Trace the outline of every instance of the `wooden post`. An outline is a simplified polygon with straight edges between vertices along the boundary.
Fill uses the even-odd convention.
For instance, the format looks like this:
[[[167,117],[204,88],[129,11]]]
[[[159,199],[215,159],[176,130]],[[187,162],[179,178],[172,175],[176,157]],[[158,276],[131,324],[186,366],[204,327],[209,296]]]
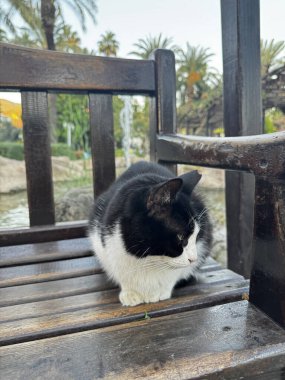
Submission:
[[[51,155],[50,138],[50,132],[48,126],[48,105],[46,92],[22,92],[22,111],[23,127],[24,145],[27,185],[27,191],[29,208],[30,226],[35,226],[46,225],[55,223],[54,199],[53,190]]]
[[[150,107],[150,152],[151,160],[155,161],[159,161],[159,157],[157,156],[156,141],[157,133],[176,133],[176,86],[175,63],[175,57],[173,52],[168,50],[158,49],[154,51],[154,52],[151,58],[155,60],[156,97],[152,99]],[[162,163],[175,173],[176,172],[177,165]]]
[[[260,33],[259,10],[259,0],[221,0],[222,26],[224,87],[224,120],[225,136],[231,136],[252,135],[262,133],[262,113],[260,67]],[[226,172],[226,200],[228,243],[228,267],[234,271],[246,277],[250,277],[251,262],[254,196],[254,177],[249,174]]]
[[[285,262],[285,180],[268,177],[256,177],[256,183],[255,216],[254,241],[254,255],[250,286],[250,301],[266,313],[273,319],[285,328],[285,276],[284,276]]]
[[[93,174],[93,181],[94,197],[97,197],[109,187],[115,179],[116,176],[115,171],[115,155],[113,118],[112,95],[106,94],[91,94],[89,96],[90,124]]]

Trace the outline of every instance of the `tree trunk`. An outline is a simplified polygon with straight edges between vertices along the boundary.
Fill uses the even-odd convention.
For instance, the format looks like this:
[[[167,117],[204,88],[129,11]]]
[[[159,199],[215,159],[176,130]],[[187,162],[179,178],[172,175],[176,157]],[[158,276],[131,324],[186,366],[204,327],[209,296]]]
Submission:
[[[48,50],[56,50],[55,46],[54,37],[55,14],[56,11],[54,3],[54,0],[41,0],[41,19],[46,39],[47,45]]]
[[[41,0],[41,19],[46,39],[47,47],[48,50],[56,50],[54,38],[54,30],[56,14],[56,8],[55,10],[54,0]],[[56,94],[48,94],[49,112],[49,118],[50,138],[52,143],[56,142],[56,135],[55,131],[57,122],[56,97]]]

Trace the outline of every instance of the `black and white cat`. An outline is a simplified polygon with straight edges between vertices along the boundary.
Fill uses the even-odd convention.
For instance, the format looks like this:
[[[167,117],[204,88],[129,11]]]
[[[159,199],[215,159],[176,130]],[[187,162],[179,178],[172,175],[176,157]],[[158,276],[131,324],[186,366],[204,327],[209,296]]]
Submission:
[[[97,199],[90,221],[89,234],[95,253],[107,274],[122,288],[119,297],[123,305],[132,306],[142,303],[154,302],[170,298],[175,284],[182,279],[187,279],[193,275],[204,261],[210,250],[212,239],[212,230],[207,211],[201,200],[193,191],[202,176],[196,171],[192,171],[179,177],[174,177],[172,173],[160,165],[141,161],[133,165],[111,185],[109,189]]]

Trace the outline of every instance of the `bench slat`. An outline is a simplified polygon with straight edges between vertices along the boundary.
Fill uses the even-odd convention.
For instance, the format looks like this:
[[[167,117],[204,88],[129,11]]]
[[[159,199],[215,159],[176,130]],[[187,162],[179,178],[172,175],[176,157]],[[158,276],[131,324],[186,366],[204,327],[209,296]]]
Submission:
[[[81,258],[66,260],[62,260],[50,262],[26,265],[16,267],[0,268],[0,287],[3,287],[19,285],[48,281],[59,279],[69,278],[89,275],[103,272],[94,256]]]
[[[93,172],[93,177],[94,195],[95,197],[99,195],[103,192],[112,184],[116,177],[115,164],[115,146],[114,135],[113,116],[112,97],[111,95],[93,94],[89,94],[90,123],[91,141]]]
[[[191,291],[191,286],[187,295],[178,296],[180,290],[177,289],[175,298],[157,303],[139,305],[135,307],[122,307],[118,301],[118,291],[109,291],[71,297],[60,299],[4,308],[2,309],[3,317],[0,321],[0,345],[22,342],[28,340],[32,340],[50,336],[91,329],[143,319],[146,311],[151,318],[169,314],[176,313],[199,308],[233,301],[237,300],[241,300],[243,292],[248,291],[247,286],[228,289],[223,286],[213,286],[206,289],[196,288],[196,293]]]
[[[71,239],[80,238],[86,236],[87,225],[85,220],[82,222],[69,222],[59,223],[55,225],[41,226],[34,227],[30,228],[16,228],[7,230],[0,229],[0,247],[12,246],[17,245],[33,243],[37,243],[55,241],[66,239]]]
[[[0,248],[0,267],[16,265],[37,263],[39,262],[58,261],[56,260],[84,257],[93,255],[91,246],[87,238],[81,238],[77,239],[73,239],[46,243],[30,244],[4,247]]]
[[[155,90],[154,75],[154,62],[146,60],[133,60],[114,58],[99,57],[76,54],[69,54],[45,50],[34,49],[1,43],[0,46],[0,88],[7,89],[19,89],[24,88],[29,89],[96,91],[106,92],[110,91],[117,92],[138,93],[153,94]]]
[[[238,369],[246,369],[242,371],[252,378],[270,370],[278,375],[284,366],[285,354],[285,332],[273,322],[245,301],[243,301],[157,318],[141,319],[131,323],[107,327],[100,329],[0,348],[1,358],[1,374],[5,379],[16,378],[40,379],[52,373],[53,378],[83,378],[87,380],[97,377],[108,379],[129,379],[133,378],[164,379],[188,378],[219,379],[222,374],[227,378],[239,378]]]
[[[115,287],[115,285],[107,281],[106,274],[97,274],[95,275],[89,275],[67,278],[59,280],[55,280],[18,286],[15,286],[0,288],[0,306],[6,306],[38,301],[72,296],[102,290],[111,289]],[[240,283],[244,281],[242,277],[228,270],[224,270],[216,271],[214,268],[213,272],[209,271],[201,274],[197,283],[198,284],[191,284],[191,289],[186,286],[179,289],[179,294],[187,294],[188,290],[192,291],[196,288],[206,288],[215,284],[226,284],[226,288],[231,288],[231,281]]]
[[[103,278],[105,286],[105,290],[100,289],[100,281],[104,275],[95,275],[99,277],[97,289],[84,294],[76,295],[48,300],[4,307],[0,308],[0,323],[4,322],[20,320],[28,318],[33,318],[41,316],[58,314],[78,310],[88,309],[93,307],[111,304],[119,304],[119,300],[118,296],[119,288],[114,288],[114,284],[109,283]],[[230,289],[226,283],[213,283],[211,287],[193,286],[189,285],[183,288],[178,288],[174,290],[173,297],[185,297],[191,297],[191,301],[197,297],[201,297],[221,293],[223,298],[226,295],[235,295],[237,290],[239,295],[248,292],[248,281],[245,280],[241,281],[234,280]],[[213,303],[217,302],[213,297]],[[163,306],[165,304],[159,303]]]
[[[30,226],[55,224],[55,216],[53,190],[52,173],[50,138],[50,134],[48,124],[48,113],[47,92],[22,92],[22,108],[23,130],[27,185],[30,222]]]

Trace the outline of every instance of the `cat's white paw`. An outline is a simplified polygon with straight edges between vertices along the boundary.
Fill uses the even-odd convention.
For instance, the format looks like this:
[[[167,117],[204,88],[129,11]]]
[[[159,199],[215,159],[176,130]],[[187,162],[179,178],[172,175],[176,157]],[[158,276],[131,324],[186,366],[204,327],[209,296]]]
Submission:
[[[142,295],[135,291],[131,290],[122,290],[119,295],[120,302],[125,306],[134,306],[145,302],[142,296]]]
[[[158,299],[163,300],[170,299],[171,297],[171,295],[172,291],[170,290],[166,290],[168,291],[165,291],[160,294],[160,298]]]

